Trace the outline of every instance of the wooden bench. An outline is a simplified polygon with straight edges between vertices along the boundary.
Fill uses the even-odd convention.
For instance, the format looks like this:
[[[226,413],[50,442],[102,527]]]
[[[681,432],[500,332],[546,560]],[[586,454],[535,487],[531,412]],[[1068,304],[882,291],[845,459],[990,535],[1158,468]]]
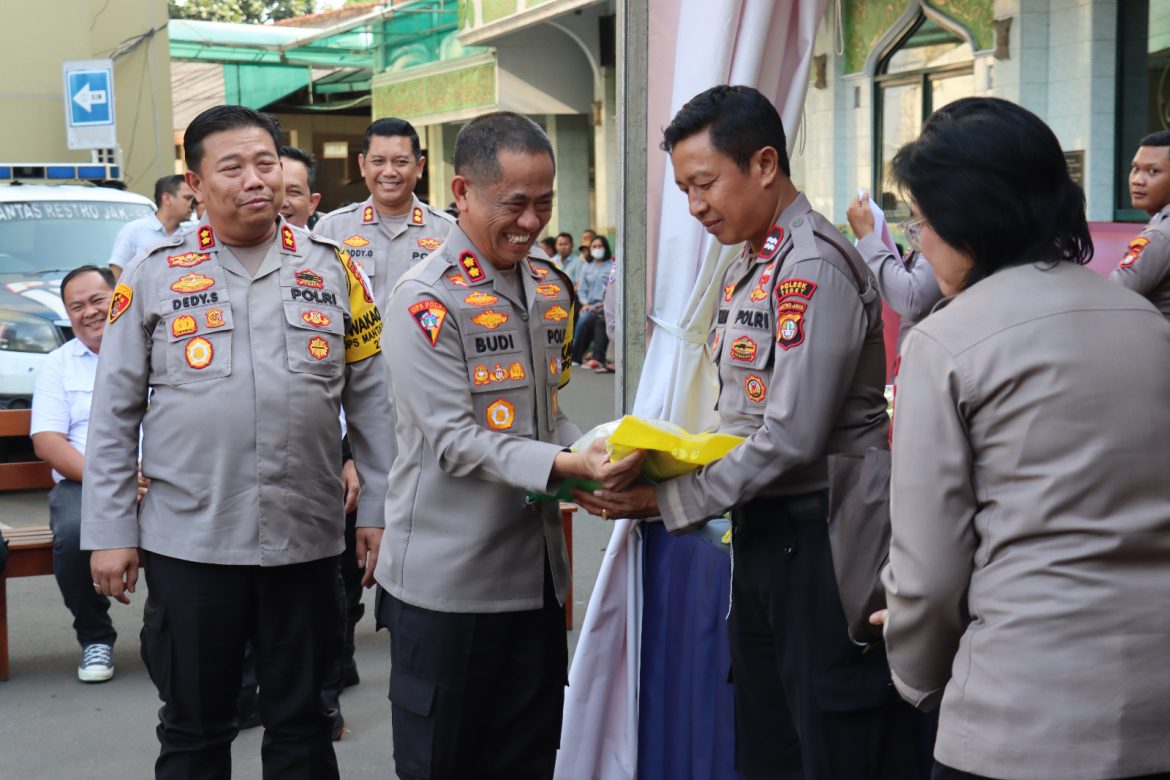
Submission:
[[[0,681],[7,681],[10,675],[8,641],[7,592],[7,578],[48,575],[53,573],[52,560],[53,538],[48,526],[12,528],[3,532],[4,539],[8,542],[9,553],[7,566],[0,576]],[[50,466],[42,461],[32,460],[12,463],[0,463],[0,491],[47,489],[53,486]],[[0,410],[0,438],[8,439],[28,437],[31,415],[29,410]]]

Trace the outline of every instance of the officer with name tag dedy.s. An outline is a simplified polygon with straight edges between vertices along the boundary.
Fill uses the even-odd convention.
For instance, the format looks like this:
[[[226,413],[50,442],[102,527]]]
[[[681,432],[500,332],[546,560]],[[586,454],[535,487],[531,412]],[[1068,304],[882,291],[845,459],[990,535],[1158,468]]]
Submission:
[[[611,465],[602,442],[579,454],[565,449],[580,434],[560,407],[559,392],[568,381],[573,302],[572,284],[534,244],[551,215],[555,164],[549,138],[531,119],[503,111],[476,118],[461,130],[455,142],[453,191],[461,216],[442,247],[400,279],[386,311],[384,344],[395,399],[399,453],[390,476],[385,535],[375,577],[385,592],[378,605],[379,624],[389,627],[391,656],[390,689],[396,770],[400,778],[551,778],[559,741],[567,660],[562,606],[569,586],[569,566],[557,502],[528,502],[528,492],[554,493],[566,477],[591,478],[618,489],[631,481],[640,470],[640,452]]]
[[[265,778],[336,778],[338,771],[321,689],[340,640],[337,559],[343,548],[343,504],[340,475],[340,405],[344,403],[356,462],[366,490],[359,501],[357,553],[371,577],[380,539],[389,460],[385,444],[390,418],[383,361],[379,357],[381,320],[362,272],[337,244],[290,225],[278,213],[284,198],[278,128],[271,118],[241,106],[216,106],[194,118],[184,137],[188,182],[207,207],[196,228],[130,263],[112,297],[95,387],[83,485],[82,547],[90,550],[95,590],[125,603],[137,580],[141,547],[149,591],[144,614],[143,657],[162,700],[156,778],[229,777],[245,641],[250,640],[256,655]],[[135,498],[139,426],[142,428],[142,474],[153,481],[138,516]]]

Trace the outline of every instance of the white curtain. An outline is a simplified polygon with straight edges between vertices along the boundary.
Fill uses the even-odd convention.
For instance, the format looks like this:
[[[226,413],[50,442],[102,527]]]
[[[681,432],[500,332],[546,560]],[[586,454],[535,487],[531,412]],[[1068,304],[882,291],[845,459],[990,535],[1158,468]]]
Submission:
[[[739,247],[721,248],[689,214],[685,197],[677,188],[665,153],[656,152],[661,130],[688,99],[711,86],[723,83],[753,85],[771,98],[780,111],[791,151],[802,111],[816,31],[828,0],[650,0],[648,146],[650,150],[648,206],[650,317],[654,327],[633,410],[637,416],[670,420],[692,431],[712,430],[718,421],[714,408],[719,388],[712,364],[705,356],[704,343],[715,314],[722,275]],[[624,519],[616,523],[587,611],[569,677],[560,750],[555,775],[558,780],[624,780],[636,777],[641,609],[641,538],[636,524]]]

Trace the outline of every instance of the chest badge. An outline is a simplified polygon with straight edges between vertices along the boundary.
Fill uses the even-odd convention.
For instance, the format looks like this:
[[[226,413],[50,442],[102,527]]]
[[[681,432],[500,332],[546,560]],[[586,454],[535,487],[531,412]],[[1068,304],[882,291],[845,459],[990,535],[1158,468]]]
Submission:
[[[311,357],[317,360],[322,360],[328,356],[330,352],[330,346],[328,341],[324,338],[320,336],[315,336],[308,341],[308,351]]]
[[[515,408],[511,403],[503,399],[498,399],[488,406],[486,410],[486,421],[489,429],[498,431],[512,428],[515,417]]]
[[[197,329],[197,324],[195,318],[190,315],[182,315],[173,319],[171,328],[173,336],[178,337],[193,334]]]
[[[190,268],[208,260],[211,256],[206,253],[189,252],[181,255],[168,256],[167,261],[168,267],[175,267]]]
[[[489,372],[486,366],[481,364],[476,366],[473,370],[473,383],[477,386],[486,385],[490,383],[490,379]]]
[[[448,313],[447,309],[442,303],[432,300],[423,300],[411,305],[408,310],[433,348],[437,345],[437,341]]]
[[[432,252],[439,248],[443,244],[441,240],[434,238],[428,237],[419,239],[416,242],[419,247],[427,251]]]
[[[324,279],[319,273],[311,269],[305,269],[300,269],[294,272],[294,278],[298,286],[316,289],[324,289]]]
[[[546,283],[537,285],[536,292],[546,298],[555,298],[561,293],[561,287],[557,285],[549,283]]]
[[[497,311],[492,309],[489,309],[476,316],[471,318],[471,322],[490,330],[494,330],[509,320],[509,315]]]
[[[562,307],[558,305],[553,305],[543,316],[544,319],[556,322],[561,322],[569,317],[569,313]]]
[[[367,246],[370,242],[360,235],[354,234],[342,241],[342,243],[352,248],[359,248]]]
[[[185,357],[189,366],[194,369],[202,369],[208,366],[212,362],[214,351],[211,342],[202,337],[196,337],[188,341],[185,348]]]
[[[761,301],[767,298],[766,286],[771,279],[775,264],[774,262],[768,265],[760,276],[756,286],[749,295],[749,300],[755,302]]]
[[[453,284],[453,285],[466,288],[468,285],[466,279],[464,279],[462,275],[457,273],[454,273],[447,276],[447,280]]]
[[[479,291],[476,291],[471,293],[464,298],[464,302],[474,306],[486,306],[499,302],[499,297]]]
[[[193,293],[202,291],[207,289],[215,284],[215,280],[205,275],[193,272],[182,276],[171,285],[171,289],[175,292],[182,293]]]
[[[742,362],[750,362],[754,361],[757,355],[758,347],[756,342],[748,336],[741,336],[732,341],[730,348],[730,355],[732,360]]]
[[[522,380],[526,378],[526,373],[522,364],[518,362],[514,362],[510,364],[508,371],[508,378],[514,380]]]
[[[319,328],[328,327],[331,323],[331,318],[322,312],[317,310],[310,310],[305,312],[301,316],[302,320],[307,324],[313,327]]]
[[[218,308],[214,308],[207,311],[205,317],[206,326],[209,328],[217,328],[222,327],[225,323],[222,309]]]
[[[766,384],[760,376],[753,374],[749,374],[744,381],[744,391],[747,398],[754,403],[759,404],[766,402],[767,389]]]

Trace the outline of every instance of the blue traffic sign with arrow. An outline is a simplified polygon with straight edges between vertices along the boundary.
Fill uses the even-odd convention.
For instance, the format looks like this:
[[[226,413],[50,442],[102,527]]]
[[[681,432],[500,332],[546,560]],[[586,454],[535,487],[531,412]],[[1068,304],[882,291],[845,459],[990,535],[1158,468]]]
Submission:
[[[114,121],[110,87],[112,80],[112,70],[101,69],[99,70],[75,70],[66,73],[69,111],[68,124],[74,127],[113,125]]]

